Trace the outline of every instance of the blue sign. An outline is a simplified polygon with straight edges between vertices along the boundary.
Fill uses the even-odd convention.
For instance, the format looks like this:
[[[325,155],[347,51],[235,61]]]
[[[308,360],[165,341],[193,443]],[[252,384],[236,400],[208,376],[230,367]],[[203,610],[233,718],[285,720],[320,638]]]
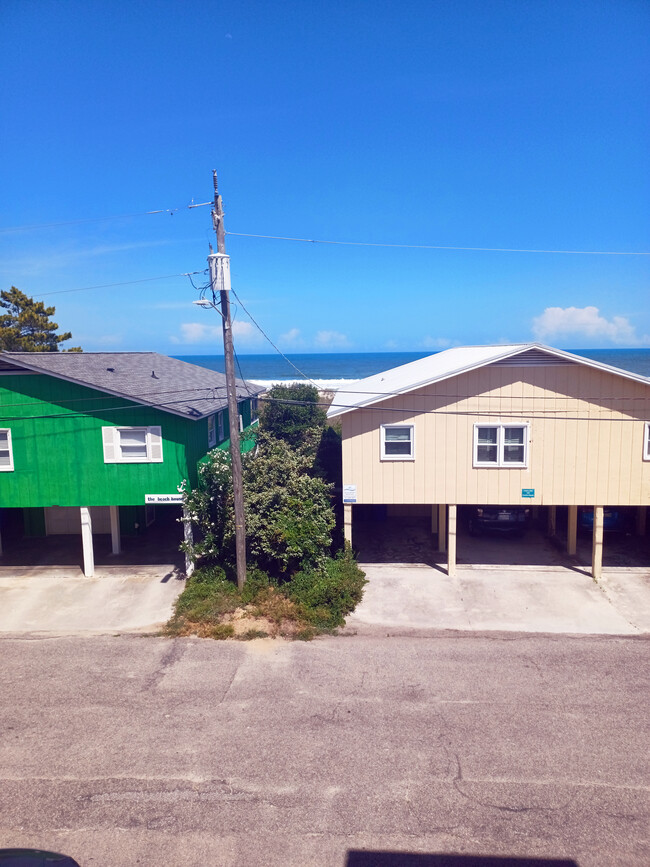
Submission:
[[[525,498],[534,498],[535,496],[535,489],[522,489],[522,497]]]

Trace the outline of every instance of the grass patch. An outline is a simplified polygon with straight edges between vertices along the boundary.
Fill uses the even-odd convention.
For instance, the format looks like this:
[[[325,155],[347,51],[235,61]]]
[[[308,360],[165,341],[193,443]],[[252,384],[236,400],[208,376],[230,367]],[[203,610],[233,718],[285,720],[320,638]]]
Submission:
[[[217,639],[251,640],[255,638],[280,636],[297,640],[310,640],[319,634],[330,632],[343,625],[345,616],[353,610],[361,599],[366,580],[349,547],[336,558],[328,558],[317,568],[300,571],[280,582],[275,582],[258,569],[251,569],[242,592],[221,567],[199,567],[187,581],[185,589],[176,601],[174,613],[163,631],[169,636],[192,635]]]

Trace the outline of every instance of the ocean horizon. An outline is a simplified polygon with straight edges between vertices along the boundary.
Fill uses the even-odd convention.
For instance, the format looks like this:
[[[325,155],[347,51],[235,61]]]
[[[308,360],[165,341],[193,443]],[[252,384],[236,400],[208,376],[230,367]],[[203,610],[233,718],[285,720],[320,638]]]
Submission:
[[[332,389],[343,383],[358,380],[437,353],[426,352],[298,353],[287,354],[288,361],[279,354],[246,354],[238,353],[236,362],[237,376],[264,385],[309,380],[319,387]],[[567,350],[575,354],[644,376],[650,376],[650,348],[608,348]],[[213,370],[225,372],[224,355],[196,355],[174,356],[180,360]]]

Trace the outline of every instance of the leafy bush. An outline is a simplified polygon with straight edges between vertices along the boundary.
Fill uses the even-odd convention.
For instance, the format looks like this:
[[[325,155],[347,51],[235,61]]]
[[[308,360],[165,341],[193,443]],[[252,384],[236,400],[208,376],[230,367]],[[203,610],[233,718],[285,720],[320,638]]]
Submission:
[[[199,488],[185,494],[185,508],[196,531],[194,544],[188,551],[199,566],[179,598],[167,630],[173,634],[196,634],[214,637],[254,637],[263,631],[306,640],[344,624],[344,619],[360,602],[366,581],[348,545],[343,548],[340,461],[341,440],[339,431],[324,427],[325,413],[317,404],[318,390],[303,385],[275,387],[270,394],[300,402],[291,404],[269,403],[264,411],[255,451],[241,456],[246,520],[247,579],[241,592],[234,581],[235,563],[234,509],[230,455],[222,450],[213,450],[201,465]],[[262,618],[261,630],[250,628],[250,618]],[[244,609],[241,616],[228,623],[236,609]],[[332,497],[335,489],[337,496],[337,522]],[[338,524],[334,542],[333,531]]]
[[[257,453],[243,456],[243,480],[246,520],[247,560],[276,580],[301,569],[314,566],[330,552],[335,519],[331,501],[331,488],[322,478],[310,474],[311,462],[307,455],[290,447],[287,443],[261,433]],[[234,511],[229,455],[216,449],[200,470],[201,488],[185,494],[185,505],[192,521],[199,531],[199,536],[193,547],[192,556],[199,562],[218,562],[228,565],[234,564]]]
[[[328,559],[315,569],[304,570],[296,574],[286,586],[285,591],[291,600],[299,604],[310,621],[321,628],[335,628],[344,624],[344,617],[352,611],[361,600],[366,582],[365,574],[358,568],[349,543],[337,557]]]
[[[288,385],[274,385],[267,394],[260,415],[260,427],[275,438],[283,440],[293,447],[300,447],[303,443],[305,434],[314,428],[321,429],[325,426],[326,412],[319,404],[319,393],[315,386],[299,383],[295,383]]]

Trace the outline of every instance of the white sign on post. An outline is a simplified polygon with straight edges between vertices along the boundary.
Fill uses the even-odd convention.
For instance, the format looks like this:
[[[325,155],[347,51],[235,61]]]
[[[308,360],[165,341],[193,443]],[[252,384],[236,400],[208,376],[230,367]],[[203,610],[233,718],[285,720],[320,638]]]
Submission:
[[[343,503],[357,503],[357,485],[343,485]]]
[[[145,504],[162,504],[183,503],[183,495],[178,493],[173,494],[145,494]]]

